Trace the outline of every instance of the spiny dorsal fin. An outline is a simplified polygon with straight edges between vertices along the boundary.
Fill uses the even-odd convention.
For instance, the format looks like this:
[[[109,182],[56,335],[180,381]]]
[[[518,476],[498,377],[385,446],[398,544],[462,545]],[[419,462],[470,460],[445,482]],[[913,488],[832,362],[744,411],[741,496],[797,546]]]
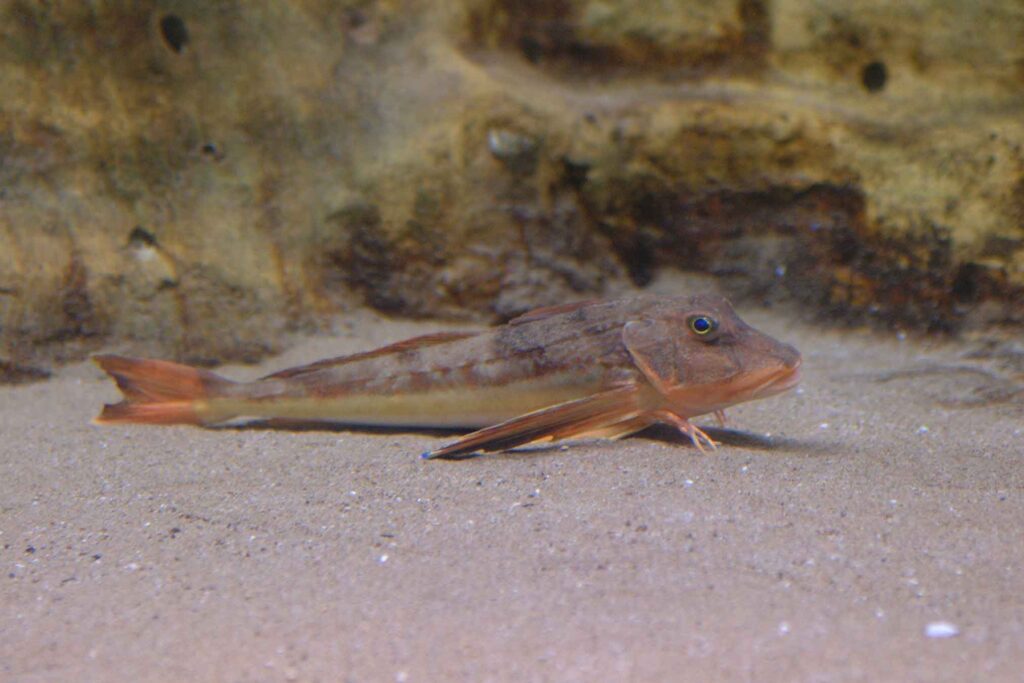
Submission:
[[[376,357],[404,353],[423,348],[476,336],[480,332],[439,332],[420,336],[404,340],[372,350],[322,360],[309,364],[279,371],[261,378],[265,380],[270,379],[288,379],[331,367],[350,363]]]
[[[569,313],[584,307],[600,302],[599,298],[581,301],[544,307],[534,309],[510,320],[508,325],[517,325],[540,320],[564,313]]]

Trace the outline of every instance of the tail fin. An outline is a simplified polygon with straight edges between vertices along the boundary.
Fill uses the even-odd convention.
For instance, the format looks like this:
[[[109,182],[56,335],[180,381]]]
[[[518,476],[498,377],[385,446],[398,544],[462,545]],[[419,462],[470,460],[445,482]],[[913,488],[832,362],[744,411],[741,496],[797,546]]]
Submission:
[[[114,379],[126,400],[116,404],[107,404],[94,422],[98,424],[133,423],[164,424],[200,424],[204,421],[197,411],[197,402],[224,394],[233,383],[209,371],[160,360],[140,359],[111,355],[97,355],[92,359]]]

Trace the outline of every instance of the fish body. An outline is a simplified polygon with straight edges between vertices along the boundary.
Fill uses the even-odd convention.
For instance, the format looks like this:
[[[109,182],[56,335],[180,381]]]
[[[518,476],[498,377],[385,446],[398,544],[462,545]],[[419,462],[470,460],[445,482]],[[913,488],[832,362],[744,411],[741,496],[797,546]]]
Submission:
[[[396,427],[459,427],[479,430],[427,456],[451,456],[510,448],[528,443],[584,436],[621,437],[659,421],[675,425],[698,445],[715,443],[688,421],[693,416],[719,412],[731,405],[780,392],[796,384],[801,357],[795,349],[744,324],[724,298],[713,294],[687,297],[639,296],[538,309],[500,326],[477,332],[452,332],[417,337],[374,350],[287,369],[250,382],[231,382],[211,372],[163,361],[97,355],[96,362],[115,378],[126,400],[106,407],[96,422],[118,422],[215,424],[237,417],[281,418]]]

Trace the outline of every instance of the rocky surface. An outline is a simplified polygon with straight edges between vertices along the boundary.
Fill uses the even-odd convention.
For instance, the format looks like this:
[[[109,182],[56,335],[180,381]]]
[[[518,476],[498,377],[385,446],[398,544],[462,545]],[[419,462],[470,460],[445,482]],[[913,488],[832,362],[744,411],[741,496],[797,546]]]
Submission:
[[[360,302],[400,315],[504,318],[531,306],[596,294],[627,281],[644,286],[659,268],[714,274],[737,299],[796,300],[810,311],[877,318],[898,326],[947,329],[1024,320],[1024,10],[1019,3],[948,0],[860,3],[740,0],[694,3],[612,0],[463,0],[459,2],[307,1],[275,5],[162,1],[0,5],[0,380],[33,379],[50,361],[78,357],[101,344],[194,361],[253,360],[281,346],[291,330],[319,328]]]

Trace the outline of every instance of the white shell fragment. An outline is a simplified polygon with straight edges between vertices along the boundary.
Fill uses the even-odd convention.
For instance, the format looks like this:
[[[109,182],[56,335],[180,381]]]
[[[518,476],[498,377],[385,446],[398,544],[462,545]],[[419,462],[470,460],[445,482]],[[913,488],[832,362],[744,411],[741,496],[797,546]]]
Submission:
[[[927,624],[924,631],[926,636],[930,638],[949,638],[957,636],[960,632],[958,627],[953,623],[946,621],[935,621]]]

